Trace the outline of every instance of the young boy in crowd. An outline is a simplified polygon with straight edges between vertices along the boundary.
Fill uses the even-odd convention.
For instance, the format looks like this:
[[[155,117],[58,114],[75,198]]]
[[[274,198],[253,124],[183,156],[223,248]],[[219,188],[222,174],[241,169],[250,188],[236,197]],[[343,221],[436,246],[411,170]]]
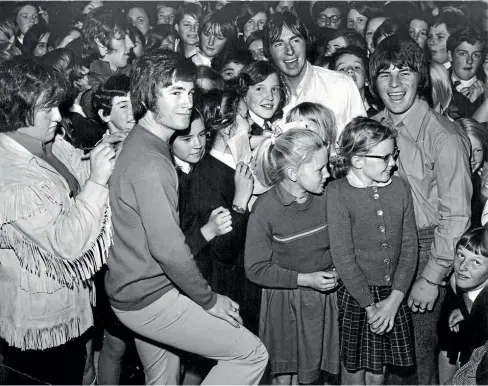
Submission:
[[[442,351],[440,355],[450,356],[456,365],[445,368],[447,372],[459,369],[459,364],[463,365],[468,362],[471,354],[474,350],[485,345],[488,339],[488,315],[486,311],[488,306],[488,228],[480,227],[468,231],[458,240],[454,262],[454,272],[451,278],[451,285],[459,301],[456,303],[460,306],[452,310],[448,318],[449,328],[459,336],[451,340],[451,349],[447,353]],[[452,341],[456,347],[452,347]]]
[[[483,101],[484,86],[482,81],[478,79],[477,74],[483,61],[486,49],[486,38],[482,32],[477,28],[470,25],[466,25],[450,35],[447,41],[447,52],[449,60],[451,64],[451,76],[453,96],[449,109],[449,115],[453,118],[471,118]]]
[[[367,87],[368,83],[367,78],[368,59],[364,50],[362,50],[355,46],[350,46],[339,49],[334,55],[332,59],[332,69],[345,74],[352,78],[358,89],[366,111],[368,116],[371,117],[377,113],[378,113],[378,109],[370,103],[371,100],[369,91]]]
[[[430,54],[430,59],[435,62],[444,65],[448,70],[450,67],[450,63],[447,51],[447,41],[450,35],[454,33],[459,27],[465,24],[466,20],[461,14],[451,11],[445,11],[435,18],[434,21],[430,26],[428,36],[427,47]]]

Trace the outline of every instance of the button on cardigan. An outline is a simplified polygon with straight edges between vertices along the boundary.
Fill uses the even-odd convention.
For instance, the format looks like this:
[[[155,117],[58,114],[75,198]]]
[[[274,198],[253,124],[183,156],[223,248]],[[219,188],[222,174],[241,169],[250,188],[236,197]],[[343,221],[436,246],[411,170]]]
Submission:
[[[418,242],[412,198],[408,183],[399,177],[392,177],[392,182],[385,186],[360,188],[351,186],[346,177],[333,181],[327,187],[327,213],[332,259],[340,278],[350,293],[359,303],[361,307],[366,307],[375,301],[369,290],[368,285],[389,286],[406,294],[413,278],[418,259]]]

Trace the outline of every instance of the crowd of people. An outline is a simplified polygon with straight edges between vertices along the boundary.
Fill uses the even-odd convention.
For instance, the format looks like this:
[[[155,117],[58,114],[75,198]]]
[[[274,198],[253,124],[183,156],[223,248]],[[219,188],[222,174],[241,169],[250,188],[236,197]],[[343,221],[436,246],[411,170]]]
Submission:
[[[24,374],[23,382],[46,384],[120,384],[122,371],[133,362],[141,363],[147,384],[488,384],[488,184],[488,6],[485,2],[439,1],[187,1],[107,2],[95,0],[66,2],[1,2],[0,12],[0,383],[17,383],[16,374]]]

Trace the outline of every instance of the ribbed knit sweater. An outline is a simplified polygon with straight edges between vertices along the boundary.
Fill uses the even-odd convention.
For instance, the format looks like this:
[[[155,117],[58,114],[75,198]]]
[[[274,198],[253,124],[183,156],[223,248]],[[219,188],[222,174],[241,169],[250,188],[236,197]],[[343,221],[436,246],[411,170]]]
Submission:
[[[278,185],[259,197],[253,206],[248,225],[245,253],[245,262],[246,274],[251,281],[261,286],[270,288],[293,289],[297,288],[297,281],[298,273],[310,273],[329,269],[332,265],[329,249],[329,239],[327,229],[326,200],[325,194],[320,196],[312,195],[303,203],[297,203],[294,196]]]
[[[178,177],[172,162],[168,143],[163,140],[142,126],[136,125],[125,140],[122,150],[116,161],[115,167],[109,182],[110,203],[112,210],[112,220],[114,231],[114,243],[107,263],[109,269],[105,277],[106,290],[113,307],[124,311],[139,310],[151,304],[173,288],[177,287],[194,301],[205,309],[213,307],[217,299],[199,270],[188,246],[185,242],[185,237],[179,226],[178,199]]]
[[[327,211],[332,259],[340,278],[349,292],[359,303],[361,307],[366,307],[374,302],[373,296],[369,290],[368,285],[389,286],[406,294],[412,281],[418,260],[418,241],[412,197],[408,183],[399,177],[392,177],[391,183],[385,186],[360,188],[352,186],[346,178],[333,181],[327,186]]]

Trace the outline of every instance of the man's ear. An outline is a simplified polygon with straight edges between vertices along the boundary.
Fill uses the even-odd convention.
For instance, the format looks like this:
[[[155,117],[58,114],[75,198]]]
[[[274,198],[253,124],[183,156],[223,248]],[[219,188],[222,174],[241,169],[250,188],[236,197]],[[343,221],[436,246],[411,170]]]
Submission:
[[[449,61],[452,62],[453,60],[452,53],[449,49],[447,52]]]
[[[297,180],[297,171],[295,167],[293,166],[289,166],[285,169],[285,173],[286,175],[291,181],[296,182]]]
[[[103,122],[108,123],[110,120],[110,114],[106,116],[105,114],[104,116],[104,113],[102,109],[99,109],[98,111],[98,115]]]
[[[95,38],[95,41],[99,49],[99,52],[101,57],[105,57],[106,56],[108,52],[108,48],[102,44],[98,38]]]
[[[179,24],[174,24],[174,28],[178,35],[179,35]]]

